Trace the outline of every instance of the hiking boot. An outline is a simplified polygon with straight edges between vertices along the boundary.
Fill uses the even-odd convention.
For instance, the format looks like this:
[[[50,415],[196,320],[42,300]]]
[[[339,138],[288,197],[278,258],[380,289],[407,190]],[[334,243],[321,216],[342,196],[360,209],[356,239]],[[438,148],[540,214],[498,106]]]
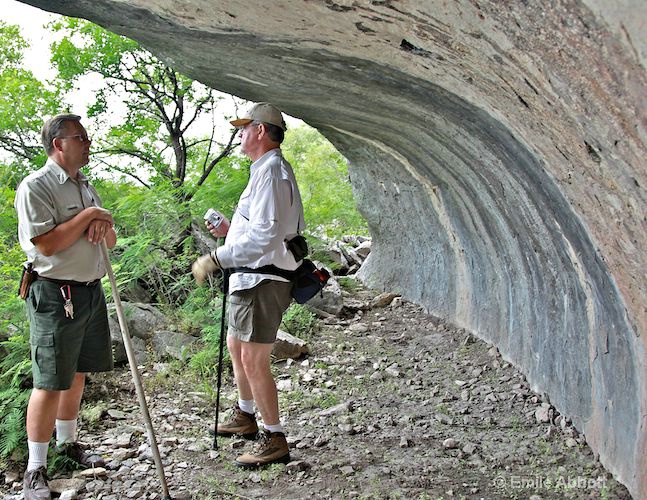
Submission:
[[[285,435],[280,432],[270,432],[264,429],[259,435],[260,441],[254,445],[254,447],[250,453],[246,453],[239,457],[235,461],[235,465],[247,469],[260,467],[275,463],[282,463],[286,464],[290,461],[289,448]]]
[[[61,445],[57,446],[55,450],[57,454],[66,456],[84,467],[88,468],[105,467],[105,460],[100,455],[85,450],[83,446],[76,442],[66,442]]]
[[[245,439],[254,440],[257,438],[258,430],[256,419],[254,415],[243,411],[239,407],[237,403],[234,408],[234,415],[229,421],[217,424],[217,435],[226,437],[234,435],[242,435]]]
[[[23,494],[25,500],[51,500],[51,495],[48,483],[47,471],[45,467],[42,466],[34,470],[25,472],[23,483]]]

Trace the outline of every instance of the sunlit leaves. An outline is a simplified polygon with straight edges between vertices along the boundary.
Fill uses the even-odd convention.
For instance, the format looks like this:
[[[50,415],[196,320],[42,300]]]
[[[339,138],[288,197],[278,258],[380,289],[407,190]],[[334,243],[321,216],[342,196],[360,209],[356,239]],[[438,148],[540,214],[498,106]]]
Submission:
[[[27,42],[22,37],[18,26],[14,25],[9,25],[1,21],[0,22],[0,71],[10,67],[16,67],[22,60],[24,51],[28,46]]]
[[[313,128],[303,126],[288,131],[282,148],[286,157],[294,168],[305,209],[305,216],[309,231],[323,232],[328,236],[340,236],[344,234],[368,234],[366,223],[355,207],[352,190],[349,178],[347,161],[322,135]]]
[[[39,132],[44,116],[51,115],[60,108],[59,96],[45,84],[36,79],[31,72],[20,67],[23,51],[29,46],[20,35],[18,27],[0,23],[0,149],[4,150],[10,163],[18,169],[22,170],[42,165],[44,158],[39,138]]]
[[[102,85],[88,109],[88,115],[106,127],[103,134],[95,134],[94,150],[98,160],[109,170],[122,172],[141,182],[146,177],[153,184],[159,180],[171,180],[175,187],[183,186],[191,167],[186,160],[190,151],[185,136],[198,115],[214,110],[215,99],[210,89],[178,73],[131,40],[109,32],[98,26],[83,20],[65,18],[52,24],[52,28],[62,35],[62,39],[52,45],[52,61],[58,71],[62,89],[70,90],[84,75],[100,75]],[[115,102],[118,109],[125,110],[125,118],[118,123],[113,122]]]

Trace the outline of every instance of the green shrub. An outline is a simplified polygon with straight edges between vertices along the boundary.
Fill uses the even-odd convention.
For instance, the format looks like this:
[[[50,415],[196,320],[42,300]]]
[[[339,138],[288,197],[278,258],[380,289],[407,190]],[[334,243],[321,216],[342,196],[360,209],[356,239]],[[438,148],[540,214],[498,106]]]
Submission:
[[[205,347],[192,356],[189,362],[189,366],[199,376],[204,379],[215,379],[217,375],[220,338],[220,322],[218,318],[217,324],[210,325],[203,328],[203,335],[202,337]],[[223,342],[225,342],[223,349],[223,363],[222,367],[223,371],[229,370],[231,366],[231,360],[226,345],[226,330],[223,334]]]
[[[24,303],[17,295],[22,266],[25,257],[17,241],[17,219],[13,208],[14,190],[5,186],[0,192],[0,230],[3,234],[0,243],[0,289],[3,299],[0,303],[0,339],[6,339],[0,343],[0,468],[4,468],[3,463],[15,450],[25,449],[26,444],[25,415],[31,387],[31,366],[28,323]]]
[[[317,319],[315,315],[304,306],[299,304],[293,303],[289,307],[284,314],[282,320],[282,328],[289,333],[303,340],[306,340],[313,336],[317,328]]]
[[[337,280],[340,286],[344,289],[352,293],[352,292],[356,291],[361,288],[362,285],[356,279],[348,277],[338,277]]]

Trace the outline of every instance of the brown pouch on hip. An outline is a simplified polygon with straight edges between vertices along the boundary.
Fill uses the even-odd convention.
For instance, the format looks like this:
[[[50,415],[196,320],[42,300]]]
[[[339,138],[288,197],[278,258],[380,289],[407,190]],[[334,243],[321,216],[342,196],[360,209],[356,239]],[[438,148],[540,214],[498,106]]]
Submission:
[[[30,262],[28,262],[26,268],[24,265],[20,283],[18,294],[21,299],[25,300],[28,296],[30,287],[33,282],[37,277],[37,273],[33,269],[33,264]]]

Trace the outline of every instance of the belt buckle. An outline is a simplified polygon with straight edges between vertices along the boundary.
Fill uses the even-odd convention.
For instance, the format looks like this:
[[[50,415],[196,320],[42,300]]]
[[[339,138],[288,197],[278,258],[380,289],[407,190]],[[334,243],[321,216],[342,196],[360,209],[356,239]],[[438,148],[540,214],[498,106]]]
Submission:
[[[85,284],[86,288],[87,287],[93,286],[92,285],[94,282],[94,280],[90,281],[87,281]]]

